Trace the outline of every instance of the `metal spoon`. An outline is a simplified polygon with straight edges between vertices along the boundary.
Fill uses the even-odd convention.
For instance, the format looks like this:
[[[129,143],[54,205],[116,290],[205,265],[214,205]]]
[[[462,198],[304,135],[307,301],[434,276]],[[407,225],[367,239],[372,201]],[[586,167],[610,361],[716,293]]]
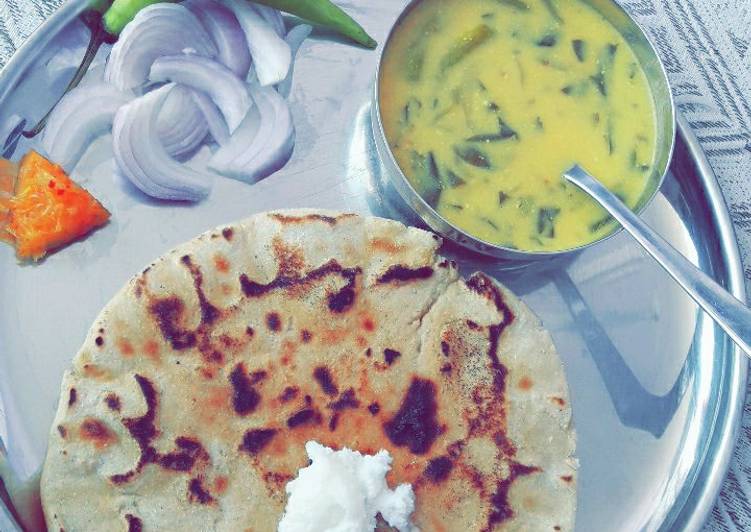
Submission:
[[[563,178],[577,186],[592,197],[620,223],[623,227],[662,267],[731,338],[747,355],[751,356],[751,310],[742,303],[706,274],[693,265],[664,239],[648,226],[611,192],[579,165],[575,165],[563,174]]]

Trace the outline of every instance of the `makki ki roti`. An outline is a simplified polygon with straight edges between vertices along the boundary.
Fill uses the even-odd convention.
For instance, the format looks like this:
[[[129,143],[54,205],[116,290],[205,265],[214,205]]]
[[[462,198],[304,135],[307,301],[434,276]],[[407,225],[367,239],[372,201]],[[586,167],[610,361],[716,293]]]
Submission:
[[[417,499],[412,522],[423,531],[572,530],[576,503],[575,439],[564,372],[549,335],[534,315],[515,296],[482,273],[461,280],[454,264],[436,254],[441,240],[429,233],[389,220],[322,211],[281,211],[262,214],[202,235],[162,257],[129,282],[101,312],[63,381],[40,485],[49,530],[232,530],[275,531],[285,507],[285,485],[307,462],[304,445],[310,439],[334,448],[348,447],[370,454],[386,448],[395,459],[388,483],[412,482]]]

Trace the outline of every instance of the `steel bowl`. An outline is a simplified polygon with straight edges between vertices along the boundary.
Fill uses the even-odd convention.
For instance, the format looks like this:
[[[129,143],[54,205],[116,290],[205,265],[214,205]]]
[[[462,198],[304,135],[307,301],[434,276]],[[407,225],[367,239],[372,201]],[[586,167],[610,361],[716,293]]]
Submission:
[[[610,233],[592,242],[568,249],[549,251],[527,251],[494,244],[478,238],[449,222],[424,200],[416,191],[399,166],[388,144],[381,117],[379,92],[383,59],[394,34],[399,31],[402,21],[421,0],[411,0],[393,24],[382,48],[377,67],[371,111],[371,120],[375,144],[381,161],[384,177],[393,187],[404,202],[430,229],[463,247],[497,258],[520,261],[530,261],[555,257],[580,251],[587,247],[612,237],[622,229],[619,225]],[[656,145],[654,165],[646,187],[634,210],[637,214],[643,211],[655,196],[664,181],[672,155],[676,132],[675,107],[665,68],[648,36],[638,23],[613,0],[584,0],[595,9],[620,32],[632,49],[644,72],[648,82],[656,115]]]

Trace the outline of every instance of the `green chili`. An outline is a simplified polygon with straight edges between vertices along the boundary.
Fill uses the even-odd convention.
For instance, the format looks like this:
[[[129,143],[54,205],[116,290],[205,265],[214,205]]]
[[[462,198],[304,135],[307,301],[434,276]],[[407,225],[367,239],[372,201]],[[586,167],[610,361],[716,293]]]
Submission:
[[[255,2],[272,7],[332,30],[368,48],[374,49],[378,44],[360,25],[340,8],[328,0],[254,0]]]
[[[104,26],[107,32],[115,36],[119,35],[127,24],[131,21],[139,11],[148,6],[161,1],[162,0],[113,0],[111,7],[104,13],[103,22]]]

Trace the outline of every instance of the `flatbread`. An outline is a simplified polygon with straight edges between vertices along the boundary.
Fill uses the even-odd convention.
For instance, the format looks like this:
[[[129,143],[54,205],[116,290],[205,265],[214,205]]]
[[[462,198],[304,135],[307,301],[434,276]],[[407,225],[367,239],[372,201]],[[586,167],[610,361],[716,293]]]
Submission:
[[[206,233],[168,253],[130,281],[101,312],[64,379],[40,487],[49,530],[210,530],[274,532],[285,505],[284,486],[307,461],[303,443],[312,439],[334,448],[345,446],[370,454],[386,448],[395,457],[389,485],[411,482],[417,495],[413,522],[424,531],[572,530],[576,503],[575,439],[564,372],[550,337],[536,317],[510,292],[480,272],[462,281],[454,264],[436,254],[441,241],[435,235],[389,220],[322,211],[283,211],[264,214]]]

